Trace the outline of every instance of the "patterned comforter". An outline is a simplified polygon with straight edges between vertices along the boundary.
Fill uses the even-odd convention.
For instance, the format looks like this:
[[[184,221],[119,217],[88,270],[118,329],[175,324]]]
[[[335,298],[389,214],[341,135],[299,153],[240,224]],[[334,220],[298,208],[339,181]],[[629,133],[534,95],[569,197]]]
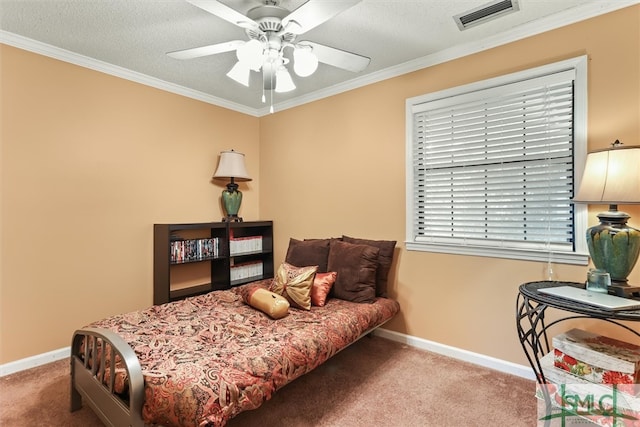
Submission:
[[[243,411],[257,408],[277,390],[298,377],[310,371],[359,338],[362,334],[392,318],[400,310],[397,301],[379,297],[374,304],[359,304],[333,298],[323,307],[313,306],[310,312],[291,308],[287,316],[276,321],[243,302],[243,294],[253,285],[268,287],[270,279],[222,291],[218,291],[134,312],[114,316],[88,326],[109,329],[118,333],[134,350],[139,359],[145,380],[145,401],[142,414],[146,424],[168,426],[223,426],[232,417]]]

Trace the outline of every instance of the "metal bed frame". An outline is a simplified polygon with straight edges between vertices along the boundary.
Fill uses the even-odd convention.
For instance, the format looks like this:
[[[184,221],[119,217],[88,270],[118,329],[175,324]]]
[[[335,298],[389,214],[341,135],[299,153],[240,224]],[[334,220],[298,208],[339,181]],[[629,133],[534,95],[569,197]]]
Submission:
[[[127,343],[119,336],[113,332],[106,329],[96,328],[86,328],[75,331],[72,341],[71,352],[71,412],[80,409],[84,400],[93,410],[106,426],[115,427],[145,427],[142,418],[142,408],[144,400],[144,380],[140,364],[135,353]],[[127,395],[119,396],[114,389],[115,381],[116,355],[120,358],[118,365],[125,368],[127,372],[128,390]],[[108,371],[107,381],[104,379]]]
[[[140,363],[133,349],[117,334],[107,329],[99,328],[84,328],[74,331],[71,349],[71,412],[76,411],[82,407],[83,401],[87,403],[107,427],[146,427],[141,414],[145,398],[144,379]],[[127,369],[128,394],[121,396],[115,392],[115,380],[116,356],[119,356],[118,366]],[[332,357],[365,336],[369,336],[378,328],[387,323],[389,319],[369,329],[352,342],[335,353]]]

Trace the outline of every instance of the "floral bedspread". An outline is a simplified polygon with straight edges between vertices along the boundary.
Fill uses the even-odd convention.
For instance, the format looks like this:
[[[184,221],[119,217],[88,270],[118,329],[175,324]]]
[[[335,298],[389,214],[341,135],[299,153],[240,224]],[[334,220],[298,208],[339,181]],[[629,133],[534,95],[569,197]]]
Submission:
[[[291,308],[287,316],[276,321],[243,302],[242,295],[252,284],[268,287],[270,279],[222,291],[218,291],[147,309],[111,317],[87,326],[105,328],[115,331],[133,348],[139,359],[145,379],[145,401],[142,414],[146,424],[168,426],[223,426],[232,417],[243,411],[257,408],[277,390],[298,377],[312,370],[372,328],[392,318],[399,310],[398,302],[380,297],[372,304],[359,304],[333,298],[323,307],[313,306],[310,312]]]

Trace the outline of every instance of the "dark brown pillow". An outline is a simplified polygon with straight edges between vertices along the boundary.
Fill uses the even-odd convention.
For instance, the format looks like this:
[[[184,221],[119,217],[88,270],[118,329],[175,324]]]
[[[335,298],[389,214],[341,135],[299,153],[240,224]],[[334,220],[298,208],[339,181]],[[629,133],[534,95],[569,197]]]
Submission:
[[[307,240],[303,241],[290,238],[290,240],[285,260],[289,264],[299,267],[314,266],[318,266],[318,272],[324,273],[328,271],[327,267],[330,239]]]
[[[337,277],[333,287],[332,293],[334,297],[354,302],[374,302],[376,297],[376,274],[378,262],[377,261],[379,249],[369,245],[358,245],[337,240],[333,240],[330,244],[330,248],[328,260],[328,270],[337,272]]]
[[[376,278],[376,295],[379,296],[386,297],[387,295],[388,278],[393,259],[394,249],[395,251],[396,241],[374,240],[355,238],[342,235],[342,241],[355,244],[363,244],[373,246],[379,248],[378,261],[378,266]]]

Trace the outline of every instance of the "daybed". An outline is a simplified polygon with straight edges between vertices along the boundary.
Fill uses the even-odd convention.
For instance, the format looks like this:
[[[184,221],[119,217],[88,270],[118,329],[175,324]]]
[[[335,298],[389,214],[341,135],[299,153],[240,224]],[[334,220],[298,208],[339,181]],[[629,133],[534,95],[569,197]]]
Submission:
[[[391,319],[400,310],[397,302],[383,296],[394,247],[386,243],[386,255],[380,256],[382,242],[368,241],[369,245],[347,242],[341,239],[305,241],[291,240],[287,257],[274,278],[193,297],[101,320],[75,332],[72,341],[71,370],[71,411],[79,409],[83,402],[89,405],[107,426],[222,426],[239,412],[257,408],[276,391],[296,378],[312,370],[349,345]],[[251,306],[251,296],[257,289],[279,291],[291,305],[286,316],[275,319]],[[301,308],[295,289],[301,281],[292,280],[310,271],[317,272],[322,268],[326,274],[311,274],[313,286],[319,277],[335,279],[335,283],[314,296],[313,304]],[[318,244],[327,249],[319,260],[309,249],[318,250]],[[287,285],[297,296],[287,294]]]

